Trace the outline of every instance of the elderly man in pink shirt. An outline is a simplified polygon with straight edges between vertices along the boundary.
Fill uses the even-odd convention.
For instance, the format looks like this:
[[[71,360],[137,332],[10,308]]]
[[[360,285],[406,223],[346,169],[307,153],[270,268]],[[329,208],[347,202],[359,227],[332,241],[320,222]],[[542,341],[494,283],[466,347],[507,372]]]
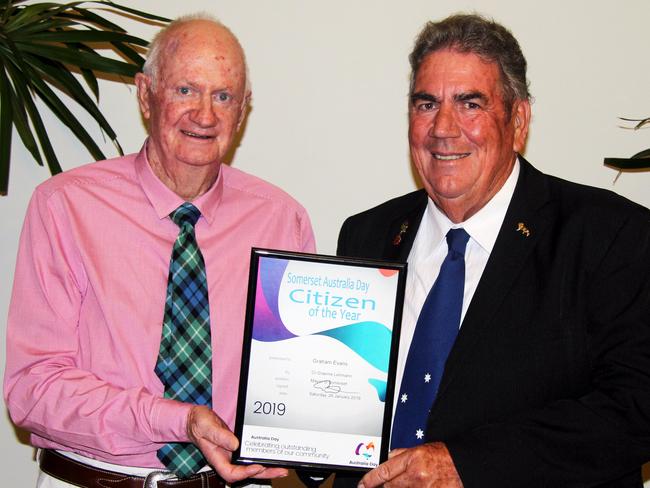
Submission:
[[[252,477],[267,479],[286,475],[286,469],[231,465],[230,453],[239,443],[231,431],[235,418],[250,250],[252,246],[314,252],[314,237],[306,211],[282,190],[222,163],[243,120],[250,94],[244,53],[236,38],[224,25],[205,17],[187,17],[171,23],[154,39],[144,70],[136,78],[140,108],[150,134],[139,153],[83,166],[51,178],[36,189],[29,207],[21,237],[8,325],[7,360],[4,394],[13,422],[31,432],[31,442],[40,449],[39,487],[78,486],[136,487],[160,479],[156,486],[214,487]],[[157,372],[170,274],[170,258],[181,226],[169,216],[184,204],[198,215],[191,233],[203,257],[209,316],[207,346],[211,348],[211,402],[201,405],[170,398]],[[206,465],[199,473],[172,478],[158,451],[171,443],[196,446]]]

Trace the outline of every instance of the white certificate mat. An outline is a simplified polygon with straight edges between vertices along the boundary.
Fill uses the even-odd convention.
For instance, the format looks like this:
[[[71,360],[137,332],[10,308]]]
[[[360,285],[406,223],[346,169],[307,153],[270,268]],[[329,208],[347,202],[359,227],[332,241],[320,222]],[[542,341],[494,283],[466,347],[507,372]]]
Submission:
[[[327,469],[367,470],[375,467],[387,457],[393,383],[406,270],[405,264],[266,250],[253,249],[252,256],[237,419],[235,432],[240,440],[240,448],[232,458],[238,462]]]

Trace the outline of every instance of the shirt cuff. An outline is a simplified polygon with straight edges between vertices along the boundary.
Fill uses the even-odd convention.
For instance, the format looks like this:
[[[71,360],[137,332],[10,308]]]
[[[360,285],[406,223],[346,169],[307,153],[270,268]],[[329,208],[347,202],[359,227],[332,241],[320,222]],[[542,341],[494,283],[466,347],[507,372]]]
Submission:
[[[187,432],[187,423],[189,412],[194,405],[173,400],[165,399],[161,399],[155,403],[152,419],[152,426],[153,432],[156,437],[155,442],[190,442]]]

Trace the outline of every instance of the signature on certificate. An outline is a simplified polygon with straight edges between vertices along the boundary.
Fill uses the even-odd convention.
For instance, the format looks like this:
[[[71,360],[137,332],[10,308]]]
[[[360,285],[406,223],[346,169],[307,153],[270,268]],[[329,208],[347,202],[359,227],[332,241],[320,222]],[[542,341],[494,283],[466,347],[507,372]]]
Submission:
[[[322,380],[313,383],[313,387],[317,389],[321,390],[326,393],[340,393],[341,391],[340,386],[332,384],[331,380]]]
[[[331,380],[320,380],[322,381],[317,381],[313,383],[313,387],[322,391],[325,393],[334,394],[342,393],[349,394],[358,394],[358,392],[343,391],[339,385],[333,384]]]

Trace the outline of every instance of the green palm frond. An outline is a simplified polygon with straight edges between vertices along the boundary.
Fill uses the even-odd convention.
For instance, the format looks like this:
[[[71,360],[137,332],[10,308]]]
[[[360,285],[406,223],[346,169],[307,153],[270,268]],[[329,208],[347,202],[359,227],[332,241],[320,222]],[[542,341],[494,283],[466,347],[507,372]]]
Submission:
[[[100,111],[97,103],[99,96],[97,76],[116,76],[131,78],[141,69],[145,59],[140,54],[148,45],[147,41],[128,34],[125,29],[90,9],[108,10],[143,22],[166,23],[169,19],[131,8],[109,1],[81,1],[66,3],[43,2],[25,5],[23,0],[0,0],[0,195],[6,195],[8,190],[12,132],[14,126],[24,145],[39,165],[46,163],[52,174],[62,171],[35,101],[38,97],[64,123],[96,160],[105,158],[100,148],[58,95],[54,87],[72,98],[92,116],[102,130],[115,143],[118,153],[123,154],[115,132]],[[99,53],[99,49],[111,49],[118,57],[106,57]],[[80,73],[80,79],[72,73]]]
[[[615,180],[619,177],[622,171],[646,171],[650,170],[650,149],[646,149],[635,154],[629,158],[604,158],[604,165],[611,167],[619,171],[618,175]],[[637,130],[645,126],[650,124],[650,117],[641,119],[635,119],[620,117],[618,119],[628,122],[635,122],[634,127],[625,127],[630,129]]]
[[[648,124],[650,124],[650,117],[641,119],[634,119],[619,117],[619,119],[628,122],[636,122],[635,126],[632,129],[637,130]]]

